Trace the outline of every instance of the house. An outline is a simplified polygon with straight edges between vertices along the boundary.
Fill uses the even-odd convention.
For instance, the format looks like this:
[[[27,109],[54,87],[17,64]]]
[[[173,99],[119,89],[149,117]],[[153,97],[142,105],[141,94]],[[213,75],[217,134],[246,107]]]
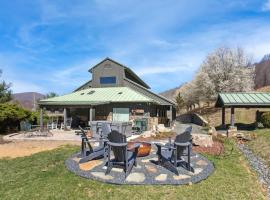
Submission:
[[[83,122],[87,125],[89,121],[99,120],[118,121],[131,121],[140,118],[144,118],[153,123],[161,123],[167,125],[174,119],[176,114],[174,102],[150,91],[150,87],[137,75],[129,68],[109,58],[106,58],[99,63],[92,67],[89,71],[92,75],[92,79],[79,87],[73,92],[69,94],[39,101],[39,105],[43,109],[54,111],[59,110],[64,112],[64,121],[65,123],[67,118],[72,117],[73,121],[77,121],[77,125]]]

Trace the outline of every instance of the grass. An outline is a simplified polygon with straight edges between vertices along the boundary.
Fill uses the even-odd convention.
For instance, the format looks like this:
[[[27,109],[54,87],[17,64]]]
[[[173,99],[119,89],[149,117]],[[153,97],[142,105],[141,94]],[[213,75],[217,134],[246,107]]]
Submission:
[[[256,137],[256,139],[248,143],[249,148],[256,154],[265,160],[267,165],[270,167],[270,129],[259,129],[255,131]]]
[[[194,185],[174,186],[130,186],[126,185],[122,186],[106,184],[86,179],[76,176],[67,170],[64,165],[64,160],[79,149],[77,147],[67,146],[51,151],[43,152],[27,157],[12,159],[4,159],[0,160],[0,200],[9,199],[265,199],[263,192],[253,172],[250,171],[246,161],[231,141],[225,141],[225,154],[219,157],[213,156],[207,156],[214,163],[216,171],[206,180]]]

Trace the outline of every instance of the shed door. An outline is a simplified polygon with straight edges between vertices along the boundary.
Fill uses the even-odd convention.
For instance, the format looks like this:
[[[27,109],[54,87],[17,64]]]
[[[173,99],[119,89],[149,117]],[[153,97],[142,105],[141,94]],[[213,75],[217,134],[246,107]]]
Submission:
[[[116,121],[125,122],[129,121],[129,108],[113,108],[113,121]]]

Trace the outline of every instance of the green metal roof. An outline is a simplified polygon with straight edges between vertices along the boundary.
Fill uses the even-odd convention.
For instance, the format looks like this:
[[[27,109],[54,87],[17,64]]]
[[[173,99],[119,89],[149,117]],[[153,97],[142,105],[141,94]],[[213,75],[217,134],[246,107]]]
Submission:
[[[218,96],[216,103],[216,107],[228,107],[233,106],[238,107],[236,106],[243,107],[270,107],[270,93],[264,92],[236,92],[234,93],[220,93]]]
[[[65,95],[57,97],[41,100],[39,102],[40,105],[95,105],[111,103],[118,102],[150,102],[157,103],[152,99],[130,88],[126,87],[106,87],[102,88],[91,88],[82,90]]]

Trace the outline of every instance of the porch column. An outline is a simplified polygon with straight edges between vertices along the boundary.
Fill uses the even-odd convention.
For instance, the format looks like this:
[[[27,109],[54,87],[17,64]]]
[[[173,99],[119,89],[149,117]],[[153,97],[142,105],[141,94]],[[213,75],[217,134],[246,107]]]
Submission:
[[[222,127],[225,127],[226,126],[225,121],[225,107],[222,107]]]
[[[64,113],[63,111],[64,117],[64,130],[68,129],[67,128],[67,110],[68,109],[64,108]]]
[[[43,121],[43,108],[41,108],[40,111],[40,128],[42,132],[44,128]]]
[[[234,127],[235,121],[234,111],[235,111],[234,107],[231,107],[231,123],[230,123],[232,127]]]
[[[172,122],[173,118],[173,110],[171,105],[170,107],[169,112],[169,116],[170,124]]]
[[[89,112],[89,121],[92,121],[93,119],[93,111],[92,107],[90,107]]]

